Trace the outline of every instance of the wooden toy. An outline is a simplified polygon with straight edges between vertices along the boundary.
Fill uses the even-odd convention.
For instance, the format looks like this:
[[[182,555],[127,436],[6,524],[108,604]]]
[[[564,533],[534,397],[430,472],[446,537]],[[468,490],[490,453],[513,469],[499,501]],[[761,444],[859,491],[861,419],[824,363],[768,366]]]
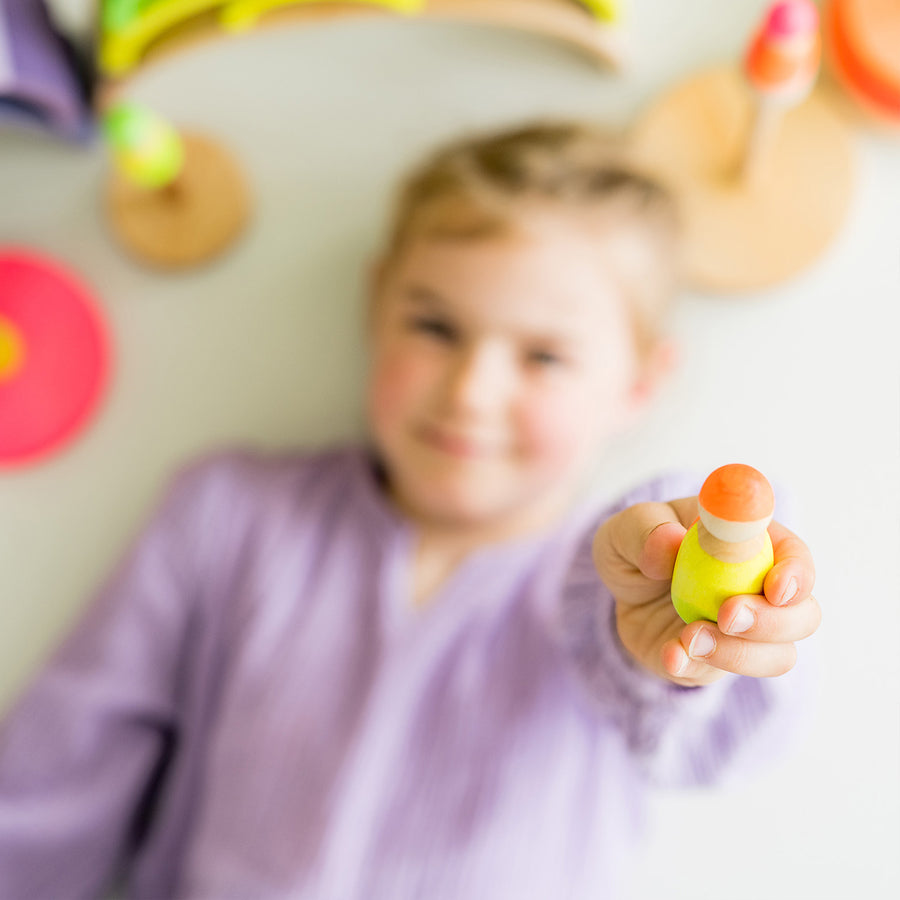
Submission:
[[[97,407],[108,381],[110,354],[106,330],[97,305],[86,288],[56,262],[30,252],[9,248],[0,250],[0,467],[18,466],[35,460],[66,444],[84,427]]]
[[[426,0],[425,13],[437,18],[456,19],[522,30],[558,39],[584,53],[594,62],[612,69],[620,69],[625,63],[629,53],[622,0],[522,0]]]
[[[875,120],[892,128],[900,128],[900,3],[895,0],[830,0],[824,9],[824,25],[827,53],[832,73],[864,112]]]
[[[621,14],[621,0],[344,0],[177,0],[102,0],[100,8],[98,67],[106,79],[120,79],[148,59],[154,59],[216,34],[242,31],[249,27],[266,26],[295,20],[313,22],[366,13],[383,13],[431,16],[519,28],[566,41],[607,66],[620,66],[625,52]]]
[[[762,593],[764,580],[774,561],[773,548],[767,529],[774,512],[774,496],[771,486],[762,474],[752,467],[740,464],[730,464],[717,469],[705,480],[699,495],[699,518],[686,533],[678,552],[672,577],[671,594],[676,611],[686,623],[699,619],[716,621],[721,604],[732,595]]]
[[[275,9],[307,3],[321,3],[323,0],[232,0],[223,6],[220,19],[224,26],[233,30],[241,30],[252,27],[263,14]],[[420,13],[423,9],[425,0],[357,0],[357,2],[375,4],[395,13],[408,14]]]
[[[238,30],[253,25],[258,17],[270,9],[295,3],[328,2],[328,0],[104,0],[101,12],[101,29],[100,66],[108,74],[122,73],[136,65],[146,48],[179,24],[211,11],[215,12],[226,26]],[[379,5],[395,11],[413,11],[421,4],[421,0],[355,0],[355,2]]]
[[[742,72],[731,66],[700,73],[668,92],[638,120],[631,134],[636,157],[674,189],[681,202],[685,227],[685,270],[690,286],[717,293],[756,290],[774,285],[798,272],[818,258],[836,235],[848,209],[853,179],[852,142],[845,121],[819,91],[811,91],[819,62],[818,12],[810,0],[782,0],[771,6],[750,45]]]
[[[146,109],[131,103],[121,103],[111,108],[103,117],[104,131],[109,141],[116,164],[125,177],[139,186],[151,190],[167,187],[177,179],[184,166],[184,144],[177,132],[166,120]]]
[[[114,233],[123,245],[140,260],[165,268],[181,268],[203,263],[218,255],[238,237],[248,220],[250,206],[248,194],[240,169],[223,148],[207,138],[196,134],[180,135],[168,122],[148,109],[132,103],[118,103],[104,114],[103,125],[117,167],[108,186],[107,206]]]
[[[744,62],[745,74],[756,95],[756,108],[745,151],[741,176],[745,179],[757,180],[764,175],[783,113],[808,96],[817,77],[821,53],[817,8],[810,2],[777,3],[772,7],[752,41]]]

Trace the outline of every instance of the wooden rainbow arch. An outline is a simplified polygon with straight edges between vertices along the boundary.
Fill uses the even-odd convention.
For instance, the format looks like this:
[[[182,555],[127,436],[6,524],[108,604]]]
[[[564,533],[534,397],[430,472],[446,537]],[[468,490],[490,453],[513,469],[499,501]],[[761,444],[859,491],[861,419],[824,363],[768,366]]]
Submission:
[[[196,41],[294,21],[314,22],[367,13],[418,16],[476,22],[526,30],[567,42],[605,66],[616,68],[621,64],[624,44],[620,0],[349,0],[343,3],[336,0],[102,0],[100,7],[99,67],[104,80],[115,81],[127,77],[138,67]]]

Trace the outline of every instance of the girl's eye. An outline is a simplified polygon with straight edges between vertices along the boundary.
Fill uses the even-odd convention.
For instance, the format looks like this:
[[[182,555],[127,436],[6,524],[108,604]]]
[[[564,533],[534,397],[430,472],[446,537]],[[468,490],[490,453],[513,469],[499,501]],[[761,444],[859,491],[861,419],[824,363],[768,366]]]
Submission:
[[[410,320],[410,327],[413,331],[433,337],[439,340],[449,342],[456,339],[457,333],[454,327],[446,321],[437,318],[425,317],[416,317]]]
[[[564,360],[562,356],[549,350],[540,349],[536,349],[529,352],[527,356],[528,362],[536,367],[549,368],[563,364]]]

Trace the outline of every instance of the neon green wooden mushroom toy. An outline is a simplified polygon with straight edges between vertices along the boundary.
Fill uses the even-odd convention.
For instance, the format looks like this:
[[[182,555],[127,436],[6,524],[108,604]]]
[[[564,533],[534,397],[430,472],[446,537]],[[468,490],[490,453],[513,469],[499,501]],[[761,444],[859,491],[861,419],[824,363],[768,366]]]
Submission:
[[[102,126],[114,163],[114,171],[108,186],[107,205],[111,228],[121,244],[137,259],[161,268],[185,268],[205,263],[225,250],[243,230],[249,217],[250,204],[244,178],[239,167],[223,148],[205,136],[181,133],[164,118],[148,108],[132,102],[118,102],[103,114]]]

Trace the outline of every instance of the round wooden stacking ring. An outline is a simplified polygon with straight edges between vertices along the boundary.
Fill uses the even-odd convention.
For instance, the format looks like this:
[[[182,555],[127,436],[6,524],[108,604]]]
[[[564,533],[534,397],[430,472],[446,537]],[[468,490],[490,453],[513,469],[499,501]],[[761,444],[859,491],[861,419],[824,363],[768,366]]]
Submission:
[[[686,273],[690,286],[717,294],[766,289],[794,275],[818,258],[835,236],[848,210],[853,178],[853,149],[847,125],[816,91],[800,105],[785,111],[762,177],[748,184],[739,174],[754,111],[754,96],[741,73],[733,67],[704,72],[673,88],[639,118],[631,134],[636,159],[673,189],[681,203],[685,224]]]
[[[249,218],[250,200],[242,172],[230,155],[220,146],[206,137],[186,133],[183,137],[185,156],[183,170],[174,183],[161,189],[149,189],[136,186],[116,171],[111,178],[108,194],[108,210],[113,231],[124,247],[140,260],[162,268],[173,269],[185,268],[205,263],[222,253],[242,232]]]

